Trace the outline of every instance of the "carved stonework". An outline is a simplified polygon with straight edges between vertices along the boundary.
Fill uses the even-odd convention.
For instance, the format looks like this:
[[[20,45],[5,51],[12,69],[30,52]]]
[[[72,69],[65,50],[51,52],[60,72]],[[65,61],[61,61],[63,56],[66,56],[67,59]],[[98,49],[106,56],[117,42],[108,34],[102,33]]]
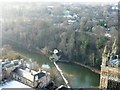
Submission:
[[[119,75],[118,72],[114,71],[114,69],[112,70],[111,68],[111,71],[108,67],[107,69],[103,68],[106,70],[101,70],[101,74],[100,83],[100,88],[107,88],[108,84],[108,80],[118,81],[119,82],[120,77],[120,73]]]
[[[113,87],[114,87],[116,86],[111,86],[114,85],[116,85],[117,88],[118,87],[120,87],[119,84],[120,86],[120,72],[118,71],[119,69],[118,68],[120,67],[116,67],[116,64],[114,63],[118,62],[116,61],[120,59],[117,58],[113,59],[115,58],[108,58],[111,57],[113,55],[114,55],[118,56],[116,55],[117,49],[116,41],[117,43],[117,41],[116,38],[112,46],[112,51],[111,51],[107,49],[107,45],[105,46],[104,51],[102,55],[102,61],[101,70],[100,83],[100,87],[101,89],[105,89],[109,88],[111,82],[112,84],[113,81],[113,84],[110,86]],[[118,84],[114,84],[114,81],[116,83]],[[110,61],[108,60],[110,59]],[[109,65],[110,64],[112,65]]]
[[[107,90],[119,90],[120,88],[120,82],[117,82],[112,80],[108,80],[108,85]]]
[[[103,88],[101,89],[106,88],[107,88],[107,83],[108,79],[105,77],[101,77],[100,84],[100,88]]]
[[[116,54],[117,50],[117,40],[115,38],[113,45],[112,46],[112,50],[111,54]]]

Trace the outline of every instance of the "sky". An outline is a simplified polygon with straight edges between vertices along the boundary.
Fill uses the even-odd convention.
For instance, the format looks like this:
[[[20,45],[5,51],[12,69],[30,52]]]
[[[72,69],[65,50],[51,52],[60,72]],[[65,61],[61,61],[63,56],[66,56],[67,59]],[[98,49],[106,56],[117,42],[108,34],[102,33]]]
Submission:
[[[113,2],[119,2],[120,0],[0,0],[0,2],[11,2],[15,1],[24,2],[28,1],[26,2],[38,2],[36,1],[45,2],[106,2],[104,3],[108,2],[112,3]]]

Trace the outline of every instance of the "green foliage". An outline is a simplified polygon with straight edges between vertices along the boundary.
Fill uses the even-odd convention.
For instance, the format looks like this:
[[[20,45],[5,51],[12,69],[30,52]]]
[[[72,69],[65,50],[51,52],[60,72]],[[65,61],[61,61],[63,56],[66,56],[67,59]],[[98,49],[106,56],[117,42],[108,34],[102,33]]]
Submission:
[[[96,40],[96,45],[98,50],[99,49],[104,48],[104,45],[106,41],[106,38],[104,37],[100,37],[100,38]]]
[[[106,23],[107,25],[107,21],[103,20],[99,20],[97,24],[97,25],[104,26],[105,26]]]

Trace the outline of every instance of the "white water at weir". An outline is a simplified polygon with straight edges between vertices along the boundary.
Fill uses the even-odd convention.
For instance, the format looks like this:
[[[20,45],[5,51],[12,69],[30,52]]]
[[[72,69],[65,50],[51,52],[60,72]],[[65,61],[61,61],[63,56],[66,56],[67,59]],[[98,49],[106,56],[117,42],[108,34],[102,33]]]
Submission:
[[[0,90],[4,88],[32,88],[28,86],[17,81],[13,80],[8,82],[7,82],[3,84],[0,84]]]
[[[54,64],[56,68],[59,72],[64,81],[68,88],[70,88],[69,84],[67,80],[64,76],[62,71],[56,63],[55,61]]]

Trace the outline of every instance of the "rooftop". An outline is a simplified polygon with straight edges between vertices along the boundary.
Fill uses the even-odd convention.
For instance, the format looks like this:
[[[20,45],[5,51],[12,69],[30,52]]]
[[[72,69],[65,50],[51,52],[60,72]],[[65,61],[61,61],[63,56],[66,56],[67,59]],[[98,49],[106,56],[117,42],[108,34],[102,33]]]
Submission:
[[[9,68],[20,64],[20,61],[16,60],[10,61],[8,60],[6,61],[7,60],[1,62],[3,68],[4,67]]]
[[[27,68],[23,69],[17,68],[12,72],[14,72],[23,77],[31,81],[34,81],[34,76],[38,76],[38,79],[43,78],[41,77],[45,76],[45,72],[40,71],[42,72],[37,72],[33,70],[31,70]]]
[[[6,82],[3,86],[1,83],[0,87],[0,90],[3,88],[30,88],[30,87],[17,81],[13,80],[9,82]]]

